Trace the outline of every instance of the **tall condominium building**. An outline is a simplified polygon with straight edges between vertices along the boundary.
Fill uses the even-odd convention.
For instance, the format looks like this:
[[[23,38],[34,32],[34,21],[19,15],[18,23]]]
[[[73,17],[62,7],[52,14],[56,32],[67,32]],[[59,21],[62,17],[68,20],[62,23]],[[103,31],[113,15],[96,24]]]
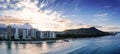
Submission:
[[[26,35],[28,38],[29,34],[29,29],[26,29]]]
[[[32,37],[31,33],[31,29],[27,29],[27,34],[28,32],[27,37],[27,39],[31,40],[32,39],[31,35]]]
[[[46,31],[43,32],[43,37],[41,38],[45,39],[48,38],[48,32]]]
[[[19,28],[17,27],[15,27],[15,32],[14,37],[15,39],[19,39]]]
[[[55,32],[50,31],[50,38],[56,38],[56,36]]]
[[[23,29],[23,33],[21,34],[23,34],[23,38],[22,39],[26,40],[27,38],[27,30],[25,29]]]
[[[43,39],[43,35],[44,35],[43,31],[40,31],[40,38]]]
[[[35,29],[31,29],[31,33],[30,31],[31,35],[31,37],[34,38],[36,38],[36,30]]]
[[[37,31],[36,34],[36,39],[38,39],[38,40],[43,38],[43,32],[41,31]]]
[[[56,36],[55,32],[51,31],[45,31],[43,34],[43,39],[46,38],[44,39],[48,38],[46,39],[51,38],[56,38]]]
[[[11,26],[8,26],[7,29],[7,39],[11,40],[12,35],[13,37],[12,30]]]
[[[0,32],[0,38],[2,39],[6,39],[7,37],[7,32]]]

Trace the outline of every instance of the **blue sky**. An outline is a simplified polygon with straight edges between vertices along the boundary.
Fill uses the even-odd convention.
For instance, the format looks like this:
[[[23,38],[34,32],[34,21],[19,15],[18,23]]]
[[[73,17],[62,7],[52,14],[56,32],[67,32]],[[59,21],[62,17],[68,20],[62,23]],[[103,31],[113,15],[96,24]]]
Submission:
[[[69,16],[71,20],[75,20],[82,21],[82,23],[94,25],[101,25],[106,26],[104,25],[108,26],[106,25],[111,26],[116,26],[120,25],[119,22],[120,18],[118,17],[120,17],[119,12],[120,14],[120,8],[119,4],[120,6],[120,1],[118,0],[57,0],[60,2],[56,3],[60,5],[59,6],[63,5],[63,6],[59,8],[60,7],[56,8],[56,10],[63,11],[66,16],[67,14],[68,18]],[[98,21],[93,21],[96,19]],[[102,20],[102,19],[106,19],[107,20]],[[64,10],[61,10],[62,9]]]
[[[51,3],[49,7],[48,5],[48,8],[53,7],[55,8],[50,8],[54,10],[54,11],[63,12],[62,14],[65,15],[70,19],[74,21],[80,21],[81,23],[93,25],[97,25],[108,26],[106,25],[111,26],[118,26],[120,25],[119,22],[120,18],[118,17],[120,17],[119,12],[120,14],[120,8],[119,4],[120,6],[120,1],[118,0],[56,0],[52,5]],[[102,16],[100,16],[100,15],[104,15]],[[97,15],[98,15],[99,15],[98,17]]]
[[[50,21],[50,23],[54,21],[57,22],[56,24],[50,24],[53,25],[59,25],[57,24],[58,22],[60,23],[64,23],[64,24],[63,28],[65,26],[66,28],[65,29],[70,27],[65,25],[72,24],[74,29],[74,25],[76,29],[77,26],[73,24],[81,24],[90,25],[94,26],[94,25],[110,27],[118,27],[119,29],[120,25],[119,23],[120,17],[119,19],[120,15],[120,0],[27,0],[25,1],[25,0],[15,1],[17,0],[3,0],[3,1],[1,0],[0,3],[1,4],[0,7],[0,15],[2,16],[7,15],[12,16],[10,15],[15,16],[17,16],[22,17],[20,16],[18,15],[21,14],[25,13],[25,9],[26,10],[31,10],[27,12],[33,13],[31,14],[34,15],[34,10],[36,11],[35,14],[37,13],[37,15],[42,14],[46,16],[41,16],[43,15],[36,17],[41,21],[41,20],[45,21],[41,23],[45,24],[47,19],[46,17],[47,15],[47,17],[51,16],[51,18],[53,18],[58,19],[56,20],[54,20]],[[31,18],[36,18],[33,16],[29,17],[28,17],[27,20]],[[42,19],[37,17],[44,17],[43,18],[45,17],[46,19]],[[21,16],[23,17],[25,15],[25,16],[30,16],[25,14],[23,15]],[[58,26],[54,26],[54,28],[58,29],[60,28],[55,28]],[[28,21],[24,23],[29,23]],[[26,1],[30,1],[27,3]],[[60,21],[56,21],[58,20],[62,20]],[[15,23],[17,22],[13,22],[11,23]],[[70,21],[69,23],[67,22]],[[3,23],[5,23],[4,21]],[[39,24],[38,22],[37,24]],[[47,24],[49,24],[48,22]],[[63,29],[62,27],[61,29]],[[32,5],[33,4],[35,5]],[[30,5],[32,6],[29,6]],[[31,11],[33,12],[30,12]],[[24,13],[21,13],[22,12]],[[16,13],[18,14],[15,14]],[[25,18],[24,19],[25,21]]]

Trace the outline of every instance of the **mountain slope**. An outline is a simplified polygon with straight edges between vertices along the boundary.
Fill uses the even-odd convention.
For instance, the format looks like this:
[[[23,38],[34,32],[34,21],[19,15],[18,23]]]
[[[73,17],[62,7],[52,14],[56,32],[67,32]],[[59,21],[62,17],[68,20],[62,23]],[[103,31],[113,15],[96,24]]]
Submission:
[[[85,28],[75,29],[65,30],[64,32],[68,34],[71,34],[69,33],[74,34],[96,34],[100,33],[98,34],[103,33],[105,32],[99,30],[94,27],[90,27],[92,28]]]
[[[75,29],[71,29],[63,31],[64,34],[57,34],[57,37],[60,38],[78,38],[91,37],[98,37],[102,36],[109,35],[109,33],[105,32],[99,30],[94,27],[90,27],[92,28],[85,28]]]

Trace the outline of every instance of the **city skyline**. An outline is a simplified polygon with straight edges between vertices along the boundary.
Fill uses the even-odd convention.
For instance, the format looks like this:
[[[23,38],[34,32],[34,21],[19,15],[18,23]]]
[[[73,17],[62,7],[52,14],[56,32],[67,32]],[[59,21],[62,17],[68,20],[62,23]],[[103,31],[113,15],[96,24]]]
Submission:
[[[107,31],[120,31],[119,16],[120,18],[119,13],[120,9],[119,4],[120,6],[120,1],[118,0],[18,0],[20,1],[14,0],[1,0],[0,3],[0,23],[7,24],[21,24],[28,23],[32,25],[32,27],[34,27],[40,30],[45,30],[62,31],[68,29],[85,28],[89,27],[94,26],[102,30]]]

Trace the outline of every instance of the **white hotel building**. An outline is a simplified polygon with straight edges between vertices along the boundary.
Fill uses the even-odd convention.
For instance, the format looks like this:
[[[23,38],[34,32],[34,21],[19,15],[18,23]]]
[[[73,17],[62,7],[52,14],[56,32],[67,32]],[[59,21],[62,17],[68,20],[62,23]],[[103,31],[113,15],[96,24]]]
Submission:
[[[19,39],[19,28],[17,27],[15,27],[15,34],[14,35],[15,39]]]
[[[10,27],[12,26],[9,26],[8,28],[7,26],[7,31],[1,32],[0,34],[0,38],[4,39],[8,39],[12,40],[14,36],[15,41],[16,40],[21,40],[19,39],[28,40],[32,40],[32,39],[36,40],[45,39],[49,39],[56,38],[56,33],[52,31],[40,31],[36,29],[26,29],[20,28],[16,26],[15,28],[14,26],[14,29]]]
[[[56,38],[56,36],[55,32],[51,31],[39,31],[35,29],[20,29],[17,27],[15,27],[15,31],[14,35],[15,39],[20,39],[19,36],[22,36],[22,39],[26,40],[30,39],[28,40],[33,39],[37,39],[38,40],[43,39],[47,39]]]

